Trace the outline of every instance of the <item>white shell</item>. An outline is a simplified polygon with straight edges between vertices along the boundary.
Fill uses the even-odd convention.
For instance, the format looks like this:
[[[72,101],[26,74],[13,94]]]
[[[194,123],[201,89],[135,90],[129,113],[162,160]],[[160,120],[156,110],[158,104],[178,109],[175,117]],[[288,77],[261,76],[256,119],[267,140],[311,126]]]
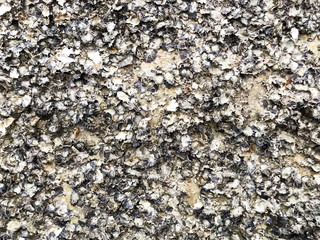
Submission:
[[[292,28],[290,32],[291,34],[292,39],[294,40],[298,40],[299,34],[299,30],[296,28]]]

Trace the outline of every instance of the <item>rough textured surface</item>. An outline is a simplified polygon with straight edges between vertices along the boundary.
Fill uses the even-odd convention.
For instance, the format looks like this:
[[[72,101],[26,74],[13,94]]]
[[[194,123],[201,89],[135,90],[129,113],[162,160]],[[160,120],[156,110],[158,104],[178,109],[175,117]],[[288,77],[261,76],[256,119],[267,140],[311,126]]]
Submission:
[[[137,0],[93,1],[71,0],[1,0],[0,5],[0,239],[232,239],[236,240],[297,239],[320,239],[320,115],[319,38],[320,0],[247,0],[227,1]]]

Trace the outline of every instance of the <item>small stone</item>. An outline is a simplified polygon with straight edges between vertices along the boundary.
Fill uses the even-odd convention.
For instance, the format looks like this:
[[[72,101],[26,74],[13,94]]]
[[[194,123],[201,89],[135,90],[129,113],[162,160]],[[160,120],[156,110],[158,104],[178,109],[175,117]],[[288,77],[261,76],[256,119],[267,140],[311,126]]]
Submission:
[[[247,136],[252,136],[253,135],[253,131],[252,128],[251,128],[247,126],[243,131],[243,133]]]
[[[132,19],[128,19],[126,22],[134,26],[138,25],[140,22],[141,21],[137,18],[130,18]]]
[[[182,136],[181,139],[181,143],[183,148],[187,148],[190,144],[191,143],[191,139],[190,136]]]
[[[129,96],[125,93],[121,91],[120,91],[118,92],[117,93],[117,98],[120,100],[124,102],[129,102],[130,100],[129,101]]]
[[[210,190],[215,188],[217,186],[213,183],[211,182],[206,184],[202,187],[206,190]]]
[[[256,202],[255,206],[255,210],[260,213],[264,213],[266,211],[270,204],[268,201],[264,200],[260,200]]]
[[[15,79],[18,78],[19,78],[19,74],[16,68],[14,68],[10,73],[10,77]]]
[[[320,185],[320,174],[316,174],[312,177],[314,177],[314,180],[317,185]]]
[[[22,99],[22,104],[21,104],[24,108],[30,105],[32,99],[29,95],[25,95]]]
[[[133,62],[133,56],[130,56],[126,58],[119,63],[119,66],[120,68],[128,66],[132,64]]]
[[[92,35],[88,33],[88,34],[85,35],[81,38],[83,42],[87,43],[93,40],[93,36]]]
[[[58,0],[58,4],[61,6],[63,6],[66,1],[67,0]]]
[[[125,132],[120,132],[119,134],[115,136],[115,139],[120,140],[125,140],[127,137],[127,133]]]
[[[291,167],[287,167],[283,169],[282,172],[282,177],[286,179],[287,178],[291,175],[292,171],[292,168]]]
[[[14,232],[16,231],[21,227],[22,223],[20,221],[16,220],[10,220],[12,221],[8,222],[7,226],[7,230]]]
[[[233,217],[237,217],[241,216],[244,211],[243,207],[240,206],[231,210],[231,214]]]
[[[203,207],[203,206],[202,202],[198,202],[194,204],[193,208],[197,210],[198,209],[204,208]]]
[[[292,28],[290,32],[291,34],[292,39],[296,41],[297,39],[298,41],[299,35],[299,30],[296,28]]]
[[[72,49],[70,49],[67,47],[63,48],[59,53],[58,51],[57,58],[57,59],[65,65],[67,65],[75,61],[73,58],[69,57],[69,55],[73,53]]]
[[[11,10],[11,6],[10,5],[6,3],[2,3],[0,6],[0,16],[4,15],[5,13],[10,11]]]
[[[94,62],[94,64],[101,64],[103,60],[102,61],[102,57],[101,57],[99,52],[97,51],[89,51],[88,54],[88,58]]]
[[[167,111],[174,112],[178,110],[176,109],[180,106],[179,105],[175,99],[174,99],[170,101],[166,108]]]
[[[213,139],[210,145],[210,149],[213,150],[218,151],[223,147],[223,143],[220,138],[216,137],[218,138]]]
[[[116,24],[112,22],[108,24],[107,27],[107,31],[110,33],[112,33],[115,28]]]

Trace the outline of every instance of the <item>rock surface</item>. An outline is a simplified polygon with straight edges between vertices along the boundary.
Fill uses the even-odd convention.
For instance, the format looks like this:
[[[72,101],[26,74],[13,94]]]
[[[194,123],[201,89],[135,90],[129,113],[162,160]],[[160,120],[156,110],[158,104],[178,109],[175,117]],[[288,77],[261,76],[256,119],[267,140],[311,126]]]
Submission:
[[[197,1],[171,0],[92,0],[1,0],[0,8],[0,239],[218,239],[249,240],[286,239],[320,239],[320,15],[320,2],[316,0],[259,1],[255,0],[224,1],[220,0]]]

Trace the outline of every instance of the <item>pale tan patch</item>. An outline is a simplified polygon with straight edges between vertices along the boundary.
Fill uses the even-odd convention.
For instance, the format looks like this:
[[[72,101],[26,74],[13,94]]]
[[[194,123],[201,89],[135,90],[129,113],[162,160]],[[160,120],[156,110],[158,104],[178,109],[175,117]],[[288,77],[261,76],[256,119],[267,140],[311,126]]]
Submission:
[[[287,156],[287,160],[288,160],[294,163],[295,164],[301,165],[305,163],[305,158],[304,156],[300,154],[296,154],[296,155],[288,157]]]
[[[155,109],[154,111],[152,111],[150,123],[151,127],[154,128],[158,127],[160,124],[163,108],[159,108]]]
[[[299,40],[306,42],[308,49],[314,53],[315,55],[320,56],[320,50],[319,52],[318,47],[320,47],[320,33],[313,33],[315,34],[308,35],[304,34],[299,37]],[[309,42],[308,39],[312,39],[313,40]]]
[[[44,166],[44,170],[48,172],[49,174],[53,174],[56,170],[56,166],[55,163],[49,163],[42,165]]]
[[[174,68],[175,64],[178,64],[181,60],[179,54],[176,52],[169,52],[161,50],[157,51],[157,55],[156,59],[152,62],[148,63],[149,62],[143,62],[141,63],[139,72],[136,72],[136,76],[142,73],[145,73],[147,77],[148,76],[154,76],[153,70],[159,69],[166,70],[171,70]]]
[[[185,198],[186,202],[191,206],[193,207],[195,203],[196,204],[197,203],[200,196],[200,189],[198,185],[191,179],[187,181],[183,184],[183,191],[188,195]]]
[[[4,136],[6,134],[7,130],[14,121],[16,119],[9,117],[11,118],[5,118],[1,120],[0,121],[0,136]]]
[[[266,88],[262,85],[264,84],[262,83],[266,81],[266,75],[260,75],[256,77],[249,78],[247,83],[251,86],[251,87],[248,92],[248,100],[247,98],[248,106],[248,110],[250,110],[252,114],[250,114],[251,116],[257,114],[262,113],[265,111],[262,105],[262,100],[266,93]]]
[[[77,217],[71,217],[70,222],[73,224],[77,224],[79,220],[79,218]]]
[[[83,209],[72,205],[71,201],[71,197],[73,190],[70,186],[69,184],[65,183],[62,184],[64,196],[56,198],[56,200],[60,201],[64,201],[68,208],[68,209],[72,211],[74,215],[70,220],[71,223],[75,224],[77,223],[79,219],[83,219],[85,214],[84,213]]]
[[[139,68],[134,70],[133,79],[132,77],[132,82],[135,82],[138,78],[140,76],[155,77],[155,73],[153,71],[157,70],[171,71],[181,60],[179,54],[176,52],[167,52],[162,50],[158,50],[156,59],[152,62],[148,63],[149,62],[142,62]],[[150,123],[151,127],[156,127],[160,125],[161,117],[166,105],[174,98],[177,96],[175,87],[169,89],[164,87],[159,89],[159,90],[148,97],[152,100],[143,99],[138,96],[139,102],[143,105],[148,106],[151,111],[150,117],[151,117]]]
[[[153,95],[152,96],[154,102],[159,104],[157,105],[158,106],[154,109],[150,115],[151,117],[150,123],[152,127],[158,127],[161,123],[161,117],[163,112],[166,107],[166,106],[171,100],[177,96],[177,95],[174,88],[169,89],[165,88],[166,89],[160,89]]]
[[[53,150],[53,145],[48,143],[42,142],[38,145],[38,146],[40,150],[46,153],[52,152]]]
[[[155,75],[154,71],[159,70],[169,71],[173,69],[174,69],[175,65],[181,62],[180,55],[176,52],[168,52],[163,50],[159,50],[157,53],[156,59],[152,62],[141,62],[140,66],[134,68],[131,66],[123,68],[119,68],[118,71],[122,73],[122,77],[125,71],[132,71],[131,82],[133,83],[137,81],[139,77],[143,76],[150,77],[154,77]],[[117,77],[118,76],[113,77],[116,79]]]
[[[312,171],[306,166],[304,165],[308,164],[304,156],[300,154],[297,154],[293,156],[286,157],[286,160],[292,163],[294,167],[296,167],[301,175],[302,176],[312,176],[314,175]]]
[[[30,125],[33,126],[35,126],[39,120],[40,118],[36,116],[34,117],[32,117],[30,121]]]
[[[74,211],[78,211],[78,208],[73,206],[71,203],[71,195],[73,191],[73,190],[70,186],[69,184],[65,183],[63,183],[63,189],[65,196],[65,200],[67,204],[69,209]]]
[[[314,39],[311,43],[310,41],[307,46],[308,46],[308,47],[314,54],[319,56],[320,55],[320,51],[318,49],[319,45],[320,47],[320,42],[319,38]]]
[[[118,71],[119,75],[116,74],[113,78],[113,82],[120,83],[127,80],[122,78],[127,75],[126,79],[130,79],[131,85],[138,81],[139,77],[156,77],[155,71],[158,70],[166,71],[170,71],[174,69],[181,61],[182,63],[179,53],[175,51],[169,52],[162,50],[158,50],[156,58],[153,62],[141,62],[140,66],[136,67],[130,66],[126,68],[119,68]],[[161,85],[157,92],[152,93],[146,97],[141,97],[138,93],[135,97],[139,100],[137,101],[143,106],[147,106],[149,112],[150,122],[150,126],[154,128],[159,126],[161,123],[162,115],[167,105],[171,100],[177,96],[176,88],[167,88]],[[99,107],[103,107],[103,103],[101,103]]]
[[[60,24],[69,20],[70,20],[71,16],[71,15],[67,13],[63,13],[59,12],[56,16],[55,21],[56,19],[56,22]]]
[[[108,50],[109,54],[116,54],[118,51],[118,49],[116,48],[112,48]]]
[[[89,145],[97,145],[100,141],[101,143],[101,139],[93,133],[82,129],[76,128],[74,131],[74,133],[76,136],[78,140],[85,142]]]
[[[245,161],[249,161],[257,159],[259,157],[254,150],[251,149],[251,147],[249,147],[249,151],[243,152],[240,153],[240,156],[243,157],[244,162]]]
[[[265,113],[265,110],[262,103],[262,100],[266,97],[267,91],[266,87],[264,86],[264,82],[265,82],[267,78],[267,74],[261,74],[259,75],[250,77],[245,80],[244,85],[243,85],[246,90],[245,92],[241,91],[239,91],[235,97],[236,101],[236,104],[240,104],[242,107],[244,116],[248,116],[248,118],[245,123],[245,126],[248,122],[249,121],[253,120],[257,120],[259,119],[258,114],[262,114]]]

